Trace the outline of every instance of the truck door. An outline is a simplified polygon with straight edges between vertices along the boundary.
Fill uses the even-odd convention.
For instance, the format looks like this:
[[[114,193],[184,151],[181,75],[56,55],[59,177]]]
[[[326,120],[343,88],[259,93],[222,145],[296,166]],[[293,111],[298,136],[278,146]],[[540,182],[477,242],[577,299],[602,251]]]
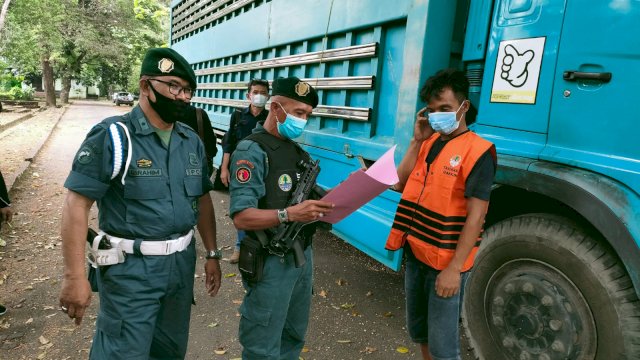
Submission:
[[[547,147],[542,155],[543,159],[589,169],[609,176],[640,192],[640,184],[638,180],[640,152],[637,129],[640,110],[638,98],[638,81],[640,77],[640,2],[636,1],[569,1],[563,26],[555,76]]]
[[[476,131],[496,143],[501,153],[536,157],[545,144],[554,74],[557,51],[565,8],[565,1],[509,0],[499,0],[495,4],[486,57],[486,67],[484,73]]]

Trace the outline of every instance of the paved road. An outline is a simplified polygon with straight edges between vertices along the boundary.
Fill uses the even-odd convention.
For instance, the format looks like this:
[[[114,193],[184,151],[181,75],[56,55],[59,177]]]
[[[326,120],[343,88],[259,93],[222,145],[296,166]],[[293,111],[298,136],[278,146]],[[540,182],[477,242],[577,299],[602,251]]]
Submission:
[[[56,309],[62,268],[59,232],[60,213],[65,191],[62,186],[76,151],[89,128],[101,119],[111,115],[123,113],[129,109],[105,104],[83,103],[69,107],[44,147],[26,172],[15,185],[12,194],[17,215],[11,228],[5,227],[0,234],[8,243],[1,253],[0,274],[0,299],[11,309],[0,321],[0,359],[86,359],[95,324],[96,296],[83,325],[76,327]],[[404,295],[401,274],[390,271],[327,232],[318,235],[315,242],[315,293],[306,349],[302,355],[303,359],[418,359],[417,349],[408,339],[404,325]],[[240,357],[241,348],[237,340],[238,307],[244,293],[236,267],[226,261],[222,263],[223,285],[218,297],[210,298],[204,293],[203,262],[201,257],[198,262],[195,294],[197,305],[193,306],[188,359],[234,359]],[[218,230],[218,244],[230,255],[235,233],[228,215],[228,193],[213,192]],[[223,355],[214,354],[215,349],[226,351]],[[408,348],[408,353],[397,352],[402,347]],[[96,221],[94,208],[91,221]],[[199,245],[200,256],[204,249]]]

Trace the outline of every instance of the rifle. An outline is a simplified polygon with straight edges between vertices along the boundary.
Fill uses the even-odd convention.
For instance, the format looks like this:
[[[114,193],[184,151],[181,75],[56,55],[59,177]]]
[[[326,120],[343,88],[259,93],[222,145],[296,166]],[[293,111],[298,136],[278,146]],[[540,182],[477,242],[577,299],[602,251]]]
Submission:
[[[300,241],[296,241],[296,237],[302,228],[307,223],[297,222],[282,223],[277,227],[268,247],[269,253],[280,256],[284,256],[291,248],[293,251],[296,268],[304,265],[306,261],[304,250]],[[307,162],[301,160],[297,165],[303,172],[290,199],[287,204],[287,207],[296,205],[308,199],[315,187],[317,177],[320,171],[319,160]]]

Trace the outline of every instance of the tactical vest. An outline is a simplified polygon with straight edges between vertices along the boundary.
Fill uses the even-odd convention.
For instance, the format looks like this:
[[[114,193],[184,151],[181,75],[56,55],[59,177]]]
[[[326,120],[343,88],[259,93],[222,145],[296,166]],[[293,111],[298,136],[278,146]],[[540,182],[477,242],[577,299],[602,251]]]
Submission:
[[[297,164],[301,161],[307,162],[310,161],[310,156],[298,145],[294,141],[280,139],[268,133],[253,133],[244,139],[258,143],[267,156],[268,172],[264,177],[265,195],[258,202],[258,209],[282,209],[286,207],[291,195],[297,184],[300,171]],[[302,233],[310,235],[306,228],[312,228],[312,226],[304,226]],[[270,235],[269,231],[265,232]]]
[[[385,248],[389,250],[399,250],[407,241],[417,259],[438,271],[447,267],[455,253],[459,238],[467,217],[467,201],[464,195],[468,176],[480,157],[488,150],[492,150],[495,159],[495,146],[470,131],[449,141],[430,165],[425,162],[429,151],[440,135],[433,136],[422,144],[415,166],[407,180]],[[475,245],[464,264],[462,271],[471,269],[480,241],[479,236]]]

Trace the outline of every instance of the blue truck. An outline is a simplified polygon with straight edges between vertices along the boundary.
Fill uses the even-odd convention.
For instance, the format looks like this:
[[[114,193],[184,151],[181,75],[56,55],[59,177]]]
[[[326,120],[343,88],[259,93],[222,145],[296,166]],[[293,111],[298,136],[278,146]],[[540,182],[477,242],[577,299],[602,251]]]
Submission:
[[[411,138],[415,114],[422,106],[418,94],[425,79],[443,67],[463,69],[471,81],[471,101],[479,111],[472,129],[498,146],[498,166],[480,252],[465,293],[463,324],[478,359],[640,359],[640,136],[636,128],[640,119],[639,81],[640,77],[640,0],[172,0],[170,45],[188,58],[198,77],[198,88],[192,102],[207,111],[219,139],[227,130],[231,111],[249,105],[245,100],[246,83],[253,78],[274,79],[281,76],[299,76],[318,88],[321,101],[299,142],[321,163],[320,186],[331,188],[361,166],[368,165],[397,143],[396,162],[401,159]],[[340,238],[393,269],[401,269],[402,253],[383,250],[400,194],[390,189],[332,228]]]

